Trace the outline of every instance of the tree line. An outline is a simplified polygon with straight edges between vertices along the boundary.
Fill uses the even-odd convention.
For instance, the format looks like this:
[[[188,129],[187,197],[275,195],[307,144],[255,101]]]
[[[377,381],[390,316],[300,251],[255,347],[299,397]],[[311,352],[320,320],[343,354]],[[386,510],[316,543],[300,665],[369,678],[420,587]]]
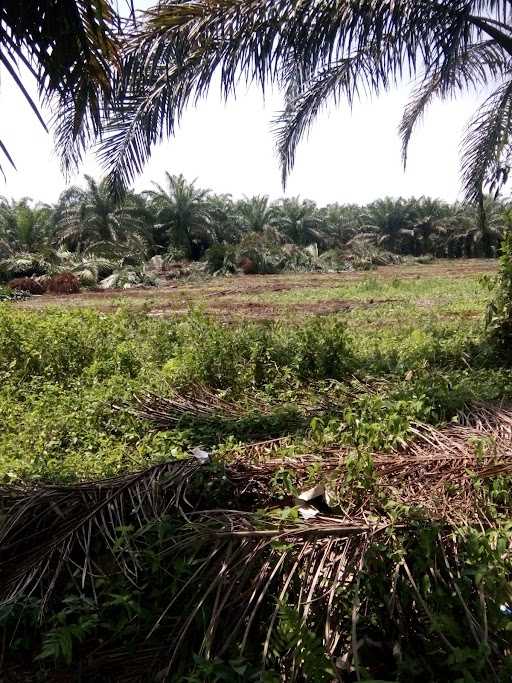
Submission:
[[[157,254],[168,262],[202,260],[233,245],[263,242],[304,248],[313,245],[318,254],[333,250],[348,251],[360,249],[362,245],[401,256],[449,258],[494,257],[497,253],[502,236],[512,224],[512,205],[507,201],[486,198],[486,220],[481,222],[479,210],[472,205],[446,202],[426,197],[404,199],[386,197],[364,205],[335,203],[320,207],[313,201],[296,197],[270,201],[266,195],[234,199],[228,194],[216,194],[184,178],[167,173],[163,185],[154,183],[152,189],[141,193],[129,192],[121,203],[114,202],[106,182],[86,176],[84,187],[73,186],[65,190],[54,205],[38,203],[28,198],[17,200],[0,199],[0,268],[4,278],[45,274],[57,267],[107,272],[113,262],[119,267],[139,267]]]

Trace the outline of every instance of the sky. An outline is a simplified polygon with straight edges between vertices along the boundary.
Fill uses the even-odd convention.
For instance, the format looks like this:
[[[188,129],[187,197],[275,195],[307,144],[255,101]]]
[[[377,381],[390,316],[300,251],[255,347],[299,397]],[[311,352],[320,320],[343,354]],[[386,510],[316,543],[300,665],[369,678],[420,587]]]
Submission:
[[[165,171],[197,180],[198,185],[219,193],[230,193],[234,198],[264,193],[272,198],[297,195],[314,200],[318,203],[364,203],[383,196],[431,196],[453,201],[460,197],[459,162],[459,147],[464,128],[485,95],[471,94],[446,103],[434,103],[412,140],[407,170],[402,167],[398,129],[402,110],[412,89],[411,84],[403,84],[400,88],[378,98],[360,100],[350,111],[347,105],[331,106],[319,116],[308,138],[301,143],[286,192],[282,191],[280,171],[271,130],[272,118],[281,105],[280,93],[274,92],[264,101],[259,91],[253,89],[239,94],[237,99],[222,103],[218,90],[212,90],[208,98],[186,112],[181,125],[174,138],[156,147],[144,171],[134,184],[137,191],[151,188],[152,181],[163,182]],[[0,139],[9,147],[18,171],[5,167],[7,180],[0,179],[0,195],[17,198],[26,196],[45,202],[55,202],[67,183],[79,184],[84,172],[99,178],[102,172],[93,154],[89,154],[78,176],[67,180],[61,174],[51,135],[46,134],[7,74],[0,71]]]

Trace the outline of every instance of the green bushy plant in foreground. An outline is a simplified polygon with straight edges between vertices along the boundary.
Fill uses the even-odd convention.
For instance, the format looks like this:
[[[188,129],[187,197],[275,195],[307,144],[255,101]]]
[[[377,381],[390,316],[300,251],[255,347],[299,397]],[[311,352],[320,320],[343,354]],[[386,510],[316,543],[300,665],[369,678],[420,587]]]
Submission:
[[[383,330],[379,337],[369,333],[349,334],[340,316],[307,319],[300,324],[223,324],[198,313],[174,320],[152,319],[125,311],[109,315],[89,310],[31,312],[4,305],[0,310],[0,478],[5,481],[27,478],[67,480],[109,476],[173,457],[200,443],[213,447],[257,435],[303,434],[306,421],[295,412],[296,402],[317,405],[319,396],[326,405],[334,400],[339,408],[322,408],[316,424],[314,440],[340,441],[363,448],[387,449],[406,439],[413,421],[441,422],[450,419],[471,400],[495,400],[512,395],[512,383],[508,373],[480,350],[477,335],[434,327],[397,331]],[[274,407],[268,417],[254,415],[237,424],[224,423],[206,428],[190,421],[171,431],[155,432],[145,423],[112,407],[130,403],[135,392],[150,388],[161,394],[202,385],[216,388],[239,401],[254,397]],[[343,386],[355,376],[386,379],[376,398],[362,391],[357,400],[345,398]],[[310,447],[299,439],[294,447],[300,452]],[[333,389],[334,379],[341,391]]]
[[[512,357],[512,232],[506,231],[500,248],[499,271],[497,277],[492,281],[488,283],[494,296],[487,308],[486,323],[488,332],[491,340],[501,352],[509,357]]]
[[[197,382],[220,388],[240,389],[262,385],[282,379],[298,381],[333,378],[342,379],[346,373],[356,367],[345,326],[341,320],[334,318],[310,318],[298,327],[281,324],[251,324],[233,327],[214,322],[201,314],[195,313],[176,326],[176,343],[179,351],[166,365],[165,370],[169,379],[178,384]]]
[[[213,426],[209,433],[191,425],[165,433],[156,433],[143,423],[112,407],[130,402],[137,391],[152,388],[164,394],[175,388],[207,385],[228,389],[239,396],[245,389],[262,390],[269,383],[278,386],[298,385],[310,379],[342,378],[353,366],[348,339],[342,322],[332,319],[312,320],[299,329],[282,326],[224,326],[196,313],[180,321],[153,320],[122,311],[114,315],[106,315],[89,310],[63,311],[53,310],[41,314],[4,307],[0,309],[0,477],[8,482],[20,477],[71,479],[108,476],[168,458],[200,440],[222,440],[223,436]],[[261,432],[264,426],[274,435],[299,424],[295,415],[285,410],[263,419],[259,416],[235,426],[223,438]]]

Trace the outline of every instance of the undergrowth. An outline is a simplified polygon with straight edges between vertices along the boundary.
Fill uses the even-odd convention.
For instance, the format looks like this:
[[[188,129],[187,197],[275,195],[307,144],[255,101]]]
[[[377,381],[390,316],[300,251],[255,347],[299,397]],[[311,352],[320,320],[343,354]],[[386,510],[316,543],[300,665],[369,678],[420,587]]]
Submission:
[[[297,436],[299,450],[305,439],[325,431],[325,438],[344,441],[361,447],[382,448],[394,446],[407,436],[409,426],[413,421],[441,422],[449,419],[469,401],[502,398],[512,395],[512,381],[506,370],[499,367],[474,333],[439,327],[383,332],[380,344],[374,334],[348,332],[341,317],[308,318],[300,325],[280,323],[225,325],[196,312],[183,319],[157,320],[123,310],[110,316],[90,310],[30,312],[3,306],[0,312],[0,478],[7,482],[21,479],[68,480],[107,476],[151,464],[183,452],[198,444],[212,446],[266,434],[271,437],[289,434]],[[114,405],[128,405],[137,391],[151,389],[163,394],[205,384],[243,403],[244,396],[258,397],[274,409],[270,417],[254,415],[236,424],[206,427],[193,421],[166,432],[155,432],[129,414],[112,409]],[[307,417],[295,415],[297,402],[314,405],[324,403],[312,430]],[[356,396],[346,397],[346,389],[356,377],[379,387],[368,392],[362,384]]]
[[[485,484],[489,515],[495,515],[498,531],[467,528],[448,532],[426,520],[422,510],[406,508],[378,489],[372,454],[394,454],[412,441],[419,425],[455,424],[460,410],[477,401],[501,401],[512,398],[512,378],[495,353],[482,326],[444,324],[438,320],[385,326],[377,333],[370,326],[347,325],[342,315],[306,318],[298,323],[220,323],[199,312],[168,320],[151,318],[125,310],[108,315],[90,310],[29,312],[0,304],[0,479],[4,485],[62,484],[114,476],[169,461],[182,461],[198,446],[215,457],[191,492],[216,510],[245,505],[264,530],[270,515],[275,524],[294,524],[300,520],[295,498],[301,485],[315,485],[319,471],[313,464],[300,481],[284,460],[306,454],[323,454],[334,448],[348,449],[347,475],[340,495],[366,500],[373,495],[392,525],[375,539],[358,569],[358,582],[337,595],[337,619],[350,632],[357,620],[358,652],[341,642],[336,661],[325,656],[323,626],[314,603],[290,577],[300,603],[291,602],[286,590],[264,598],[254,633],[241,652],[238,640],[210,652],[202,637],[213,626],[223,603],[221,593],[208,593],[208,574],[204,584],[205,598],[194,615],[182,655],[169,670],[154,672],[146,662],[157,661],[179,615],[188,614],[186,581],[197,574],[212,552],[208,544],[185,550],[175,540],[190,521],[170,512],[137,527],[133,520],[113,530],[114,562],[100,537],[90,537],[88,549],[97,570],[83,574],[73,563],[62,573],[48,606],[38,590],[0,609],[0,628],[5,644],[2,656],[24,680],[42,681],[65,671],[88,681],[162,680],[204,683],[219,681],[287,682],[291,665],[297,668],[295,680],[312,682],[380,679],[390,681],[462,681],[510,680],[510,662],[491,648],[509,640],[510,620],[502,607],[510,602],[510,526],[502,517],[509,500],[507,476]],[[147,390],[167,398],[202,386],[241,410],[242,417],[185,416],[169,428],[158,428],[133,413],[134,397]],[[251,489],[237,499],[222,468],[252,440],[280,439],[271,450],[272,458],[284,458],[269,487],[272,510],[250,509],[259,496]],[[293,575],[302,558],[287,543],[274,540],[253,556],[263,566],[277,556]],[[481,612],[484,591],[486,636],[476,635],[463,624],[468,612]],[[135,643],[140,667],[135,679],[122,661]],[[139,569],[132,577],[120,568],[136,556]],[[493,656],[499,658],[494,678],[488,678]],[[235,546],[221,546],[229,557],[237,558]],[[454,595],[453,568],[456,564],[459,595]],[[488,444],[481,442],[474,447],[487,457]],[[28,679],[26,661],[38,662]],[[302,607],[312,602],[307,620]],[[365,603],[359,614],[353,607]]]

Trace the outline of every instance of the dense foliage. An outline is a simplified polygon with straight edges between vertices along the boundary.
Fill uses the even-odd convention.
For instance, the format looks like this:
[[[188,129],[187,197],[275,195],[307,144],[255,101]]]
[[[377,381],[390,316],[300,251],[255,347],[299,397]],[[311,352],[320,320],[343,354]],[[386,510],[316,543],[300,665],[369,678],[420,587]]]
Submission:
[[[377,200],[364,206],[332,204],[321,208],[311,201],[291,198],[271,202],[265,195],[235,200],[229,195],[218,195],[186,181],[182,176],[166,175],[166,184],[140,194],[129,193],[121,204],[114,203],[105,182],[98,183],[87,176],[85,188],[72,187],[65,191],[54,206],[34,203],[30,200],[0,201],[0,271],[4,280],[19,277],[72,272],[86,285],[94,285],[103,280],[109,286],[138,283],[152,284],[152,275],[170,274],[173,264],[182,261],[203,262],[210,273],[236,271],[270,273],[285,270],[342,270],[392,262],[403,256],[422,258],[462,258],[496,256],[502,236],[511,225],[511,210],[508,202],[488,199],[485,203],[486,219],[483,224],[478,210],[469,205],[451,204],[430,198]],[[158,257],[156,269],[147,262],[154,256]]]

